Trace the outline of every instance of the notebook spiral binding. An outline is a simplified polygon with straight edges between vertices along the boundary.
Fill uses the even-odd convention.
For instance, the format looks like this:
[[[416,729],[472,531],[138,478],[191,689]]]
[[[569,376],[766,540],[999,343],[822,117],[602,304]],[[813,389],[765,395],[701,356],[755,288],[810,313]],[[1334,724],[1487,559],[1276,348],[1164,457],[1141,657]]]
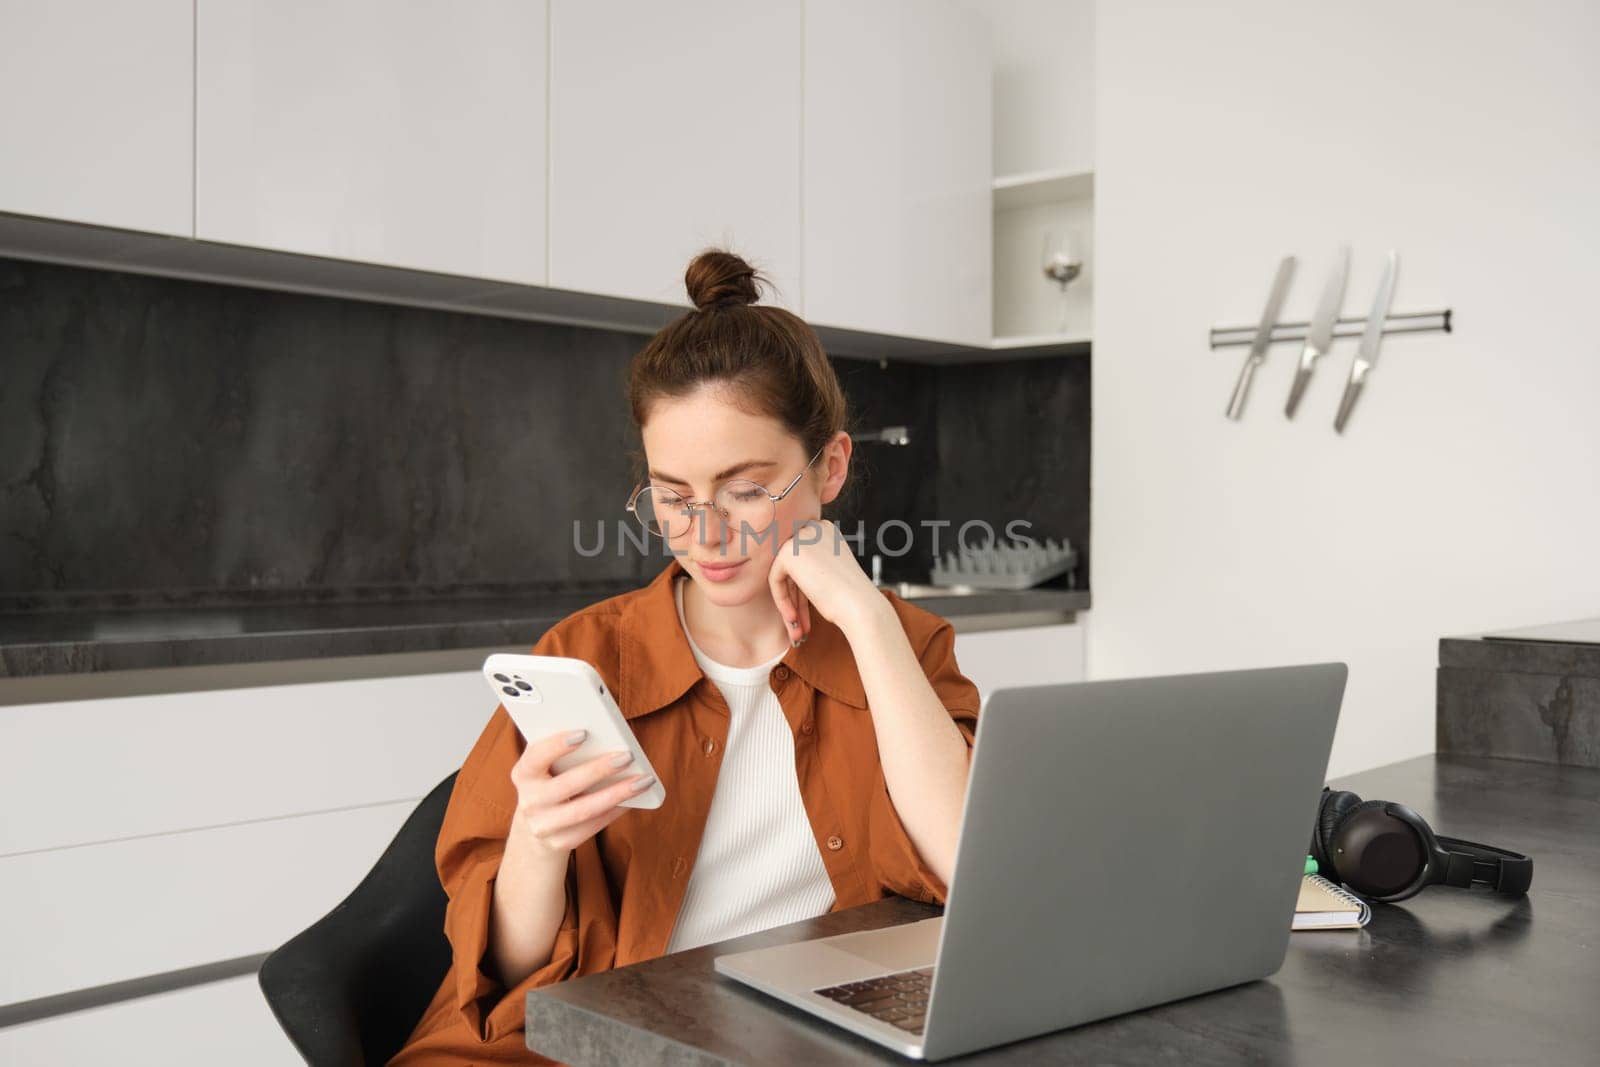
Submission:
[[[1344,902],[1359,906],[1364,910],[1369,906],[1365,900],[1342,886],[1333,882],[1320,874],[1313,874],[1308,876],[1316,883]]]
[[[1358,925],[1364,927],[1371,918],[1371,906],[1365,899],[1320,874],[1310,874],[1303,876],[1318,885],[1340,900],[1353,905],[1359,908]]]

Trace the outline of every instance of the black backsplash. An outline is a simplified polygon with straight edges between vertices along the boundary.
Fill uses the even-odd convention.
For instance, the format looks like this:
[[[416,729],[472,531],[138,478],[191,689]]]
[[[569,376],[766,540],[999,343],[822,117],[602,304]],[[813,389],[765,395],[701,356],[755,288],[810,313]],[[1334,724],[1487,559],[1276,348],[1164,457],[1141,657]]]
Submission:
[[[436,595],[638,585],[659,570],[663,557],[614,550],[637,439],[622,393],[626,366],[645,339],[631,334],[0,258],[0,610],[217,600]],[[1087,556],[1090,363],[1080,356],[945,367],[839,359],[834,362],[851,403],[853,432],[905,424],[910,445],[858,443],[853,488],[829,515],[849,532],[864,524],[866,560],[878,542],[897,553],[903,537],[881,524],[902,519],[917,535],[912,553],[883,561],[887,579],[925,578],[933,534],[922,521],[946,518],[942,547],[964,520],[1028,519],[1035,537],[1066,536]],[[574,550],[572,521],[608,532],[606,551],[590,558]],[[1087,587],[1086,557],[1076,579]]]

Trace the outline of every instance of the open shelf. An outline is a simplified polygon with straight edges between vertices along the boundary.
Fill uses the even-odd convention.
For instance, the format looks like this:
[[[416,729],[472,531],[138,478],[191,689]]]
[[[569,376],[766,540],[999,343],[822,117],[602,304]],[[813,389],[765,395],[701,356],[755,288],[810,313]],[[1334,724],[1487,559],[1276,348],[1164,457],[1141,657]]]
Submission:
[[[1092,320],[1094,171],[1083,169],[1052,169],[1001,176],[993,180],[993,352],[1008,357],[1088,353],[1093,332]],[[1069,251],[1084,264],[1084,272],[1063,291],[1043,274],[1047,238],[1052,250]]]
[[[992,341],[992,347],[997,350],[1074,345],[1088,345],[1091,341],[1090,336],[1075,334],[1040,334],[1038,335],[1016,335],[997,337]]]
[[[997,337],[992,341],[991,348],[997,355],[1014,358],[1060,355],[1088,355],[1091,349],[1091,339],[1088,335],[1070,334],[1039,334],[1035,335],[1014,335]]]
[[[1094,174],[1093,170],[1081,171],[1054,170],[1031,172],[999,177],[993,181],[994,210],[1001,211],[1070,199],[1092,197],[1094,189]]]

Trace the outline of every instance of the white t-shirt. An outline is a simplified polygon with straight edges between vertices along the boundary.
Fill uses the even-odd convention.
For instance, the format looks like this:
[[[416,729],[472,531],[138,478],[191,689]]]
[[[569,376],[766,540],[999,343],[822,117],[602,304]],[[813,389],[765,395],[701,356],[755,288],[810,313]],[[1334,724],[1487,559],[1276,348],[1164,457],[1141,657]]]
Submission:
[[[793,733],[768,680],[770,669],[783,658],[783,652],[755,667],[732,667],[708,658],[689,636],[688,642],[699,667],[724,695],[732,717],[704,833],[667,951],[673,952],[821,915],[831,909],[836,898],[802,801],[796,773]],[[683,611],[683,584],[688,578],[673,581],[680,623],[688,637]]]

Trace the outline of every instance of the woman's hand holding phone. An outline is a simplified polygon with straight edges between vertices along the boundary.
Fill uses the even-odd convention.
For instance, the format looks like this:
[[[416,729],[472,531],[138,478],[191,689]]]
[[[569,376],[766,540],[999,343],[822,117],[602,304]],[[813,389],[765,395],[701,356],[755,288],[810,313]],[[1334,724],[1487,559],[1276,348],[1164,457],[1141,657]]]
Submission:
[[[508,989],[549,961],[565,908],[565,881],[570,853],[626,811],[619,803],[649,789],[655,778],[649,774],[636,774],[591,792],[584,792],[634,762],[631,752],[605,753],[552,774],[552,764],[578,748],[587,738],[587,730],[577,730],[528,743],[509,775],[517,793],[517,805],[494,887],[489,937],[489,963]]]
[[[485,660],[482,674],[526,744],[508,775],[517,796],[493,889],[487,962],[509,989],[550,961],[567,905],[566,882],[574,851],[630,808],[651,810],[663,804],[666,792],[595,667],[579,658],[494,653]]]
[[[586,729],[552,735],[528,744],[510,773],[518,797],[517,825],[543,848],[564,858],[567,853],[599,832],[627,810],[618,804],[650,788],[655,778],[647,774],[632,775],[599,790],[585,792],[635,761],[633,755],[625,750],[603,754],[553,774],[551,765],[577,748],[588,738]]]

